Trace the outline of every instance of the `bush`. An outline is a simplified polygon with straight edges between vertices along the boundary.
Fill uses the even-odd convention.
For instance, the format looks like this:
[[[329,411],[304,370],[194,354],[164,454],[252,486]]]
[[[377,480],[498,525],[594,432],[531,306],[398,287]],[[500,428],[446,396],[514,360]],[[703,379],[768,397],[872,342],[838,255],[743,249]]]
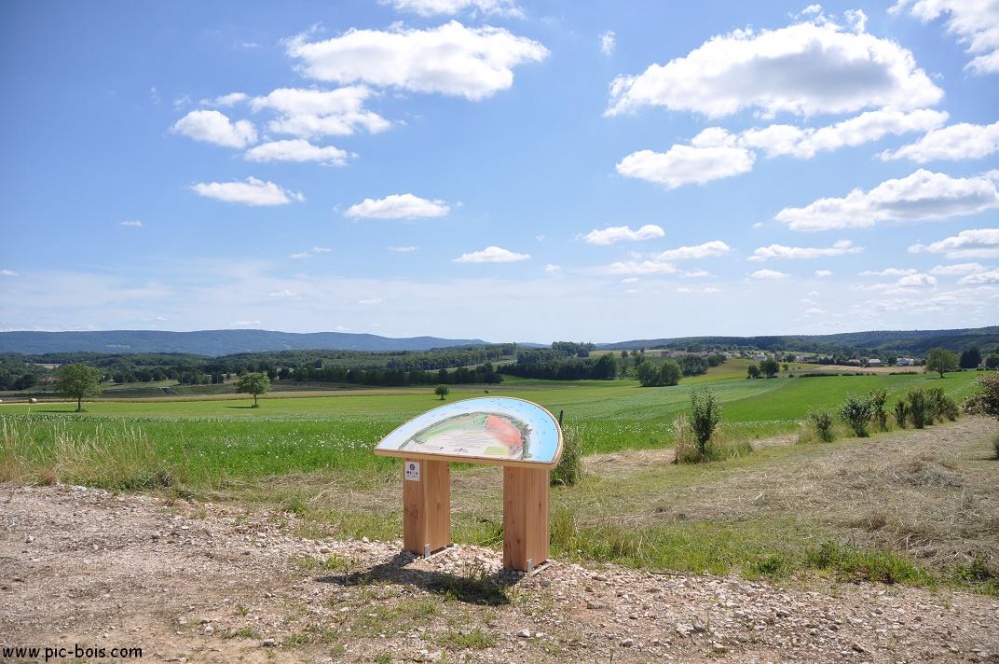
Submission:
[[[880,431],[888,431],[888,414],[885,408],[888,397],[887,389],[878,389],[871,392],[869,396],[873,410],[873,418],[877,421]]]
[[[981,392],[976,395],[980,403],[982,413],[989,416],[999,419],[999,372],[990,372],[981,376],[977,380]]]
[[[927,397],[929,401],[932,420],[938,420],[942,422],[945,418],[950,421],[955,421],[959,414],[959,409],[956,402],[951,398],[947,396],[942,388],[935,387],[927,390]]]
[[[874,407],[870,398],[849,396],[846,401],[840,408],[840,416],[858,437],[868,437],[867,424],[871,419],[874,411]]]
[[[932,424],[932,412],[930,409],[930,404],[926,394],[922,389],[914,389],[909,392],[907,396],[907,409],[909,414],[909,418],[916,429],[923,429],[928,424]]]
[[[894,411],[894,416],[899,427],[903,429],[907,428],[907,422],[909,415],[908,406],[905,400],[902,399],[895,404]]]
[[[712,392],[693,391],[691,395],[691,417],[690,422],[699,452],[702,456],[707,456],[707,447],[720,419],[720,409]]]
[[[550,475],[550,485],[572,486],[578,483],[582,476],[581,458],[582,454],[582,437],[578,428],[570,425],[562,428],[563,439],[562,454],[559,462]]]
[[[835,439],[835,435],[833,431],[834,419],[832,414],[827,411],[817,411],[809,413],[808,418],[820,440],[823,442],[831,442]]]

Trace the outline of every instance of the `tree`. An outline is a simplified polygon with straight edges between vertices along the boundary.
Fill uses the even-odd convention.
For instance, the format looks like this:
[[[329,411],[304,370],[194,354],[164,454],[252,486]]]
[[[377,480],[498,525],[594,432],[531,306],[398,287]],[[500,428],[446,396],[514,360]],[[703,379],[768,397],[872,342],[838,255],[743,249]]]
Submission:
[[[977,369],[982,361],[982,357],[981,353],[977,347],[973,347],[963,352],[960,356],[959,363],[959,367],[963,369]]]
[[[999,369],[999,353],[991,353],[986,359],[985,363],[987,369]]]
[[[83,412],[82,402],[85,397],[94,397],[100,394],[100,388],[101,372],[96,368],[81,364],[67,364],[59,367],[56,376],[55,390],[62,395],[77,400],[77,412]]]
[[[720,409],[712,392],[693,391],[691,395],[691,411],[690,420],[699,453],[702,459],[708,458],[707,447],[720,420]]]
[[[978,400],[983,414],[999,419],[999,372],[994,371],[978,377],[978,385],[981,391],[975,398]]]
[[[934,371],[939,373],[942,379],[945,372],[954,371],[958,368],[958,358],[956,354],[943,348],[934,348],[927,353],[925,366],[927,371]]]
[[[441,400],[445,400],[445,399],[450,392],[450,387],[445,384],[439,384],[435,389],[435,395],[439,396]]]
[[[760,369],[767,379],[777,376],[779,370],[779,364],[776,359],[769,358],[760,362]]]
[[[758,365],[754,363],[749,365],[747,372],[747,379],[757,379],[761,376],[761,371]]]
[[[257,399],[259,395],[264,394],[270,389],[270,380],[266,373],[256,372],[251,372],[243,375],[238,379],[236,389],[238,393],[248,393],[252,395],[254,400],[253,408],[258,407]]]

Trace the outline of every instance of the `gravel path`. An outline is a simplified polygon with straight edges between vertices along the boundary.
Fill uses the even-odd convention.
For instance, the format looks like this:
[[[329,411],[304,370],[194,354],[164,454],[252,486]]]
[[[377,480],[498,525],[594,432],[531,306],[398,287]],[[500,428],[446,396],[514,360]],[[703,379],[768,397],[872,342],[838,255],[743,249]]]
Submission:
[[[427,560],[400,554],[401,542],[312,540],[296,537],[295,515],[244,511],[230,506],[122,495],[73,486],[29,487],[0,484],[0,646],[67,648],[68,657],[48,661],[127,661],[111,656],[111,648],[142,648],[142,662],[327,662],[352,661],[531,662],[999,662],[999,599],[960,593],[912,588],[797,581],[783,586],[731,577],[659,575],[607,566],[590,568],[554,561],[532,577],[500,574],[500,553],[489,549],[459,545]],[[15,657],[9,654],[1,661],[43,661],[44,657]],[[84,648],[85,656],[74,659],[73,648]]]

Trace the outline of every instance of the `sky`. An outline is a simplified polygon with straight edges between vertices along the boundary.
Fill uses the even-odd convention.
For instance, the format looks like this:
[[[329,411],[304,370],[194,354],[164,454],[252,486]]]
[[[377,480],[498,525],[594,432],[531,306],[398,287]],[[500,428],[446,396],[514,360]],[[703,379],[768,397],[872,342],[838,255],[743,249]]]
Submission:
[[[265,329],[292,332],[326,331],[548,343],[557,340],[602,342],[700,335],[826,334],[855,331],[959,328],[999,325],[999,0],[908,0],[807,3],[715,0],[412,0],[262,1],[13,0],[0,4],[0,246],[0,331]]]

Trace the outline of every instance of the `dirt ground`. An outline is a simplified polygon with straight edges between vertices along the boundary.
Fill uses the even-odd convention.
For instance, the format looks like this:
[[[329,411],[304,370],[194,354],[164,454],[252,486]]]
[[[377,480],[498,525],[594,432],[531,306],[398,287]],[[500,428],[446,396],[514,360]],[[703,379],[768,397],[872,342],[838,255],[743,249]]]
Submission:
[[[585,567],[555,560],[531,577],[501,572],[501,553],[474,546],[456,546],[426,560],[400,553],[401,542],[314,540],[296,536],[296,515],[246,510],[238,506],[125,495],[73,486],[18,486],[0,483],[0,647],[41,648],[37,655],[4,651],[1,661],[77,661],[100,662],[141,660],[171,662],[709,662],[999,662],[999,599],[951,591],[798,579],[781,585],[739,578],[649,573],[609,566]],[[622,466],[642,460],[615,455]]]

